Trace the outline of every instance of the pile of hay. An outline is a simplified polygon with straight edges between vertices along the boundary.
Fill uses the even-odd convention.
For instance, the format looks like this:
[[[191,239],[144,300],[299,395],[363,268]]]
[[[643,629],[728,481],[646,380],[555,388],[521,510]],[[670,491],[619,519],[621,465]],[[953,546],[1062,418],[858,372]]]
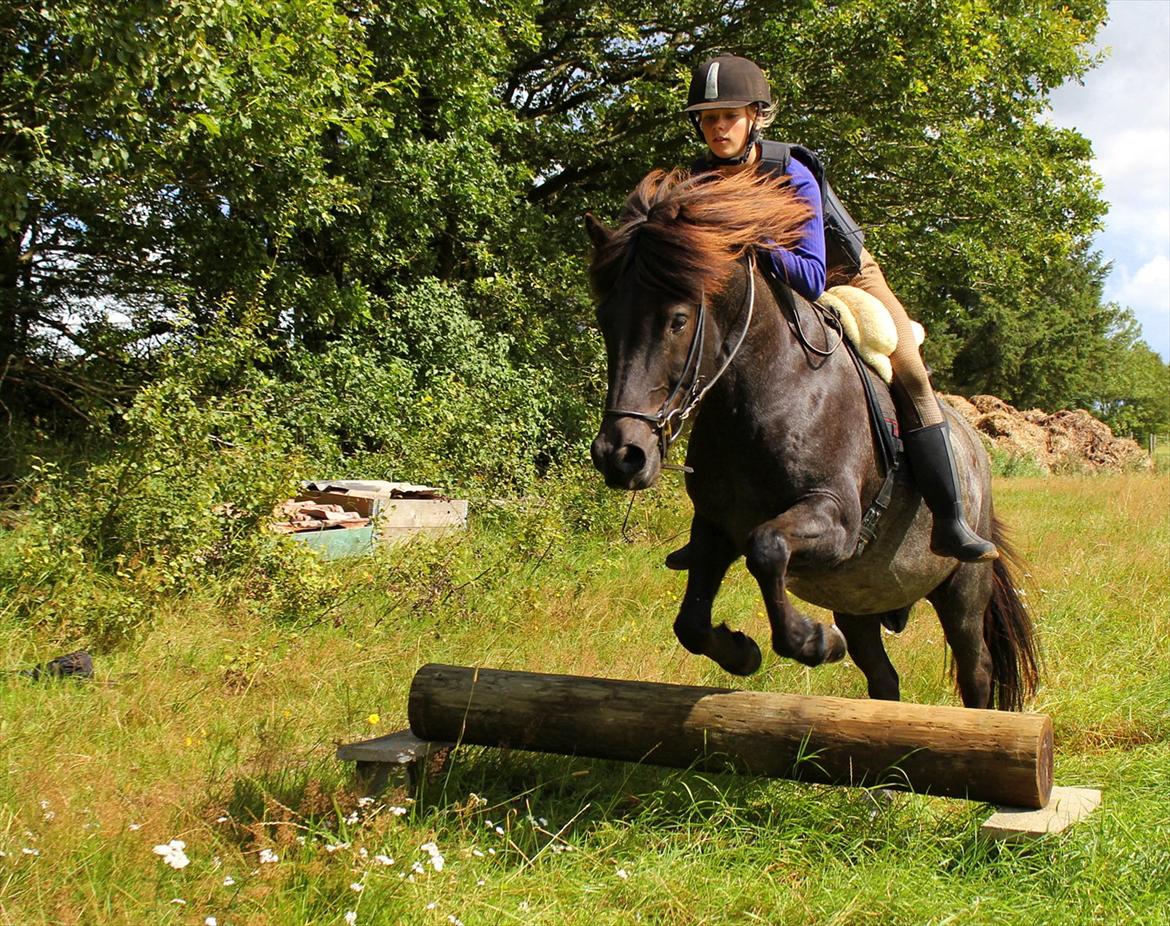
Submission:
[[[1115,437],[1108,426],[1083,410],[1067,410],[1050,413],[1038,410],[1019,411],[996,397],[988,395],[978,395],[969,399],[946,394],[944,398],[985,438],[989,445],[1010,455],[1031,459],[1043,472],[1112,471],[1152,468],[1152,462],[1148,454],[1132,439]]]

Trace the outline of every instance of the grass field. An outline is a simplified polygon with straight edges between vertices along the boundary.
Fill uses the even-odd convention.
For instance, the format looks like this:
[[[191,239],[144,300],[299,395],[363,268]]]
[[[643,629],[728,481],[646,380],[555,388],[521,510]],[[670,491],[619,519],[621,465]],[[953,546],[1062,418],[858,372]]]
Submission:
[[[975,837],[987,806],[908,795],[878,803],[865,792],[490,750],[464,749],[413,803],[397,790],[370,804],[358,800],[349,770],[333,759],[334,744],[405,727],[405,693],[415,668],[430,661],[704,684],[735,684],[708,662],[683,652],[670,630],[683,579],[659,565],[688,522],[676,488],[637,497],[624,540],[613,528],[571,533],[539,526],[539,517],[480,528],[453,543],[337,565],[349,593],[319,618],[293,624],[260,617],[216,590],[169,603],[135,642],[98,655],[97,683],[0,681],[0,924],[29,924],[480,924],[993,924],[1170,923],[1170,478],[1131,476],[1001,480],[997,503],[1031,569],[1023,584],[1042,638],[1045,676],[1035,707],[1055,721],[1057,784],[1102,787],[1104,808],[1067,834],[1022,846],[986,845]],[[907,700],[957,705],[945,668],[941,632],[928,606],[919,606],[902,636],[886,638]],[[766,655],[764,667],[745,687],[862,697],[863,677],[846,662],[812,671]],[[715,613],[766,641],[766,625],[754,585],[741,566],[733,569]],[[55,655],[62,644],[19,625],[0,602],[0,665],[13,668]],[[189,864],[173,869],[152,848],[182,839]]]

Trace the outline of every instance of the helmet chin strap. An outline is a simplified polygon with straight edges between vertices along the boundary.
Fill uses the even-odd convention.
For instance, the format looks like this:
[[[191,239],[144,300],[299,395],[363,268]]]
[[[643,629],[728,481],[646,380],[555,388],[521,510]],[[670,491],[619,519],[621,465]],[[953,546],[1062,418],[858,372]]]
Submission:
[[[739,166],[747,162],[750,157],[753,150],[760,138],[760,132],[754,124],[746,143],[741,153],[733,158],[721,158],[711,155],[709,160],[713,164],[720,167],[727,166]]]

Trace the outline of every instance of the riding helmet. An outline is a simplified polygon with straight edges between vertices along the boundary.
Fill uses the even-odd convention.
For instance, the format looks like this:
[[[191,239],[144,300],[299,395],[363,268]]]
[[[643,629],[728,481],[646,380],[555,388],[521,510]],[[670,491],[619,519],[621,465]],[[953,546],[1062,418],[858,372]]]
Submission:
[[[770,89],[766,77],[758,66],[748,59],[731,55],[722,55],[703,62],[694,72],[689,89],[686,112],[693,113],[705,110],[746,106],[756,103],[771,103]]]

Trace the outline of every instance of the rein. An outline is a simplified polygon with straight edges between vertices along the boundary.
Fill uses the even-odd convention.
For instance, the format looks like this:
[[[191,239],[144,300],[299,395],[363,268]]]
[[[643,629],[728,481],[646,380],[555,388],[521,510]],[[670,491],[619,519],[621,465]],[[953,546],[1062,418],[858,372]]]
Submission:
[[[648,422],[658,435],[660,456],[664,466],[669,449],[682,433],[684,423],[699,405],[706,394],[725,373],[744,344],[753,318],[755,294],[755,256],[749,252],[747,257],[748,283],[746,298],[746,320],[734,346],[713,377],[704,384],[700,373],[705,336],[707,313],[705,292],[701,297],[694,334],[680,378],[657,412],[651,413],[615,408],[604,409],[603,417],[631,417]],[[674,407],[681,395],[681,401]]]

